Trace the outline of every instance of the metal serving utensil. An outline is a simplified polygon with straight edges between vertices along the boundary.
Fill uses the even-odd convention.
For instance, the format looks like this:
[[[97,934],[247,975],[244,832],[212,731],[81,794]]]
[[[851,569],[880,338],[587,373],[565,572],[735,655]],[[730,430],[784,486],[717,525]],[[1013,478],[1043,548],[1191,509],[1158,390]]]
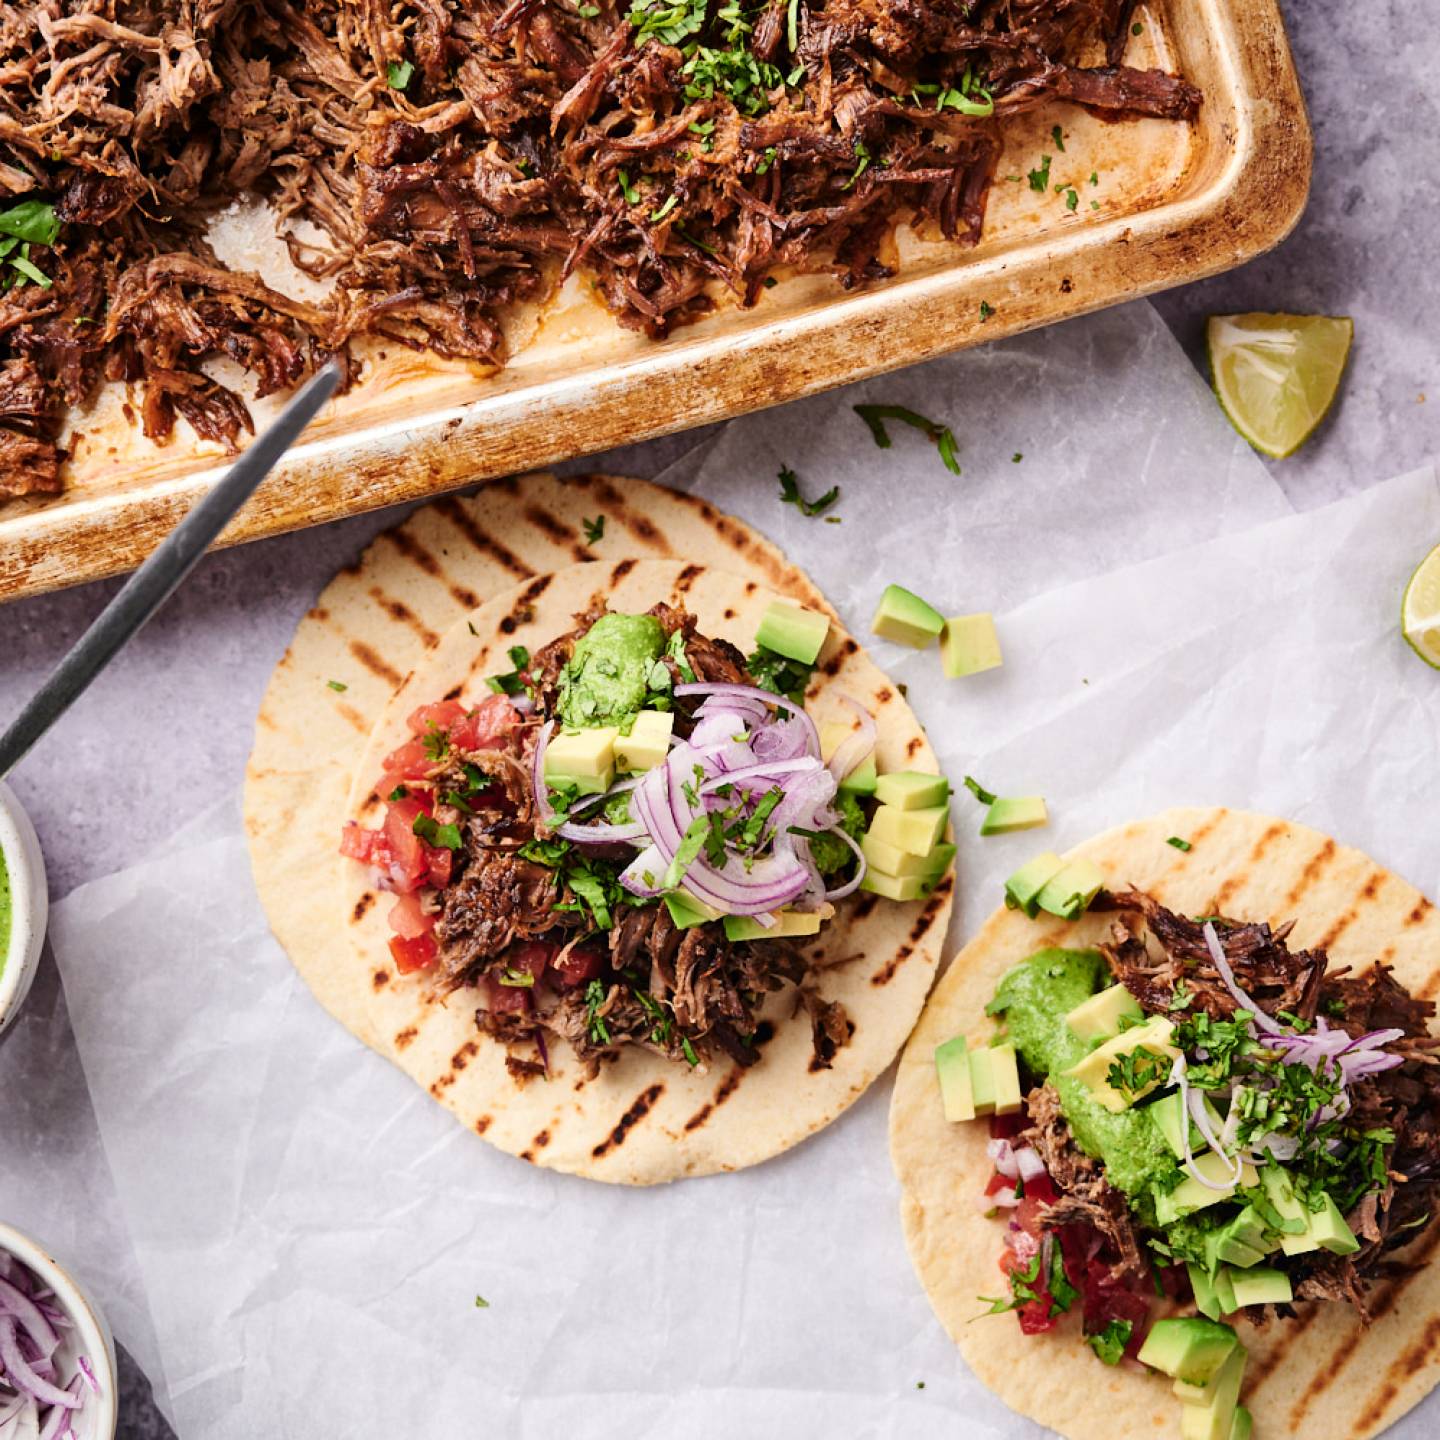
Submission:
[[[0,739],[0,780],[4,779],[180,585],[228,523],[337,388],[342,374],[333,360],[320,369],[289,402],[274,423],[254,440],[223,478],[184,518],[137,570],[68,653]]]

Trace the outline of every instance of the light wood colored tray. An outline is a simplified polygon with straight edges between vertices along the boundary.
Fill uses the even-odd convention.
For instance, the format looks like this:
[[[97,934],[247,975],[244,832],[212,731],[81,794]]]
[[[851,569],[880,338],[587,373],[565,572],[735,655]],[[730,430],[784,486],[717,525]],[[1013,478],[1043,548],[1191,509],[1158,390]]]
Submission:
[[[1008,129],[998,176],[1023,177],[1050,153],[1052,188],[1039,195],[1022,178],[996,181],[982,244],[969,250],[901,232],[899,275],[860,294],[846,295],[826,276],[793,277],[766,292],[753,311],[729,307],[659,344],[618,329],[574,281],[554,301],[508,368],[494,376],[410,353],[374,353],[361,384],[331,405],[227,531],[222,543],[238,543],[750,411],[1215,273],[1253,257],[1283,239],[1304,209],[1312,149],[1304,105],[1275,0],[1165,0],[1136,12],[1143,33],[1131,42],[1128,63],[1178,69],[1205,92],[1199,118],[1191,125],[1155,120],[1103,122],[1072,104],[1055,103],[1018,118]],[[226,458],[179,427],[171,445],[155,449],[123,421],[124,392],[106,394],[77,423],[77,442],[64,495],[0,505],[0,600],[133,569],[223,471]],[[1081,200],[1072,212],[1052,186],[1073,181]],[[1065,131],[1064,154],[1050,140],[1056,123]],[[262,424],[273,401],[252,407]]]

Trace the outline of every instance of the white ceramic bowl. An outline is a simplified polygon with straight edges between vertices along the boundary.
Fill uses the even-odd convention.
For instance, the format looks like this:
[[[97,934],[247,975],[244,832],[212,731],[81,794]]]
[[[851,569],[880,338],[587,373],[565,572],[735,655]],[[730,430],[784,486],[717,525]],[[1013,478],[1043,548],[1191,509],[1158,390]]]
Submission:
[[[100,1393],[87,1392],[86,1402],[73,1426],[78,1440],[114,1440],[118,1421],[117,1368],[112,1333],[101,1311],[57,1261],[31,1239],[0,1222],[0,1248],[17,1258],[54,1292],[59,1304],[74,1324],[66,1334],[57,1355],[59,1372],[67,1378],[75,1373],[77,1356],[84,1356],[93,1371]]]
[[[48,888],[43,858],[33,825],[10,788],[0,781],[0,850],[3,854],[9,881],[11,905],[11,926],[8,949],[0,973],[0,1037],[18,1015],[38,969],[48,914]]]

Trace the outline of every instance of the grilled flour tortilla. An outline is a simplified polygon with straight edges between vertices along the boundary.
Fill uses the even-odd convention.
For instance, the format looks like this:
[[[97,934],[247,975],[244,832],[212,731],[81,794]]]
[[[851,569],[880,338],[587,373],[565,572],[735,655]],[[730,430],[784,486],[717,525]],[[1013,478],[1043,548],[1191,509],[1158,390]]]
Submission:
[[[1103,1365],[1082,1342],[1077,1316],[1068,1314],[1049,1334],[1021,1335],[1011,1314],[976,1318],[986,1308],[976,1297],[1005,1291],[997,1265],[1004,1226],[982,1214],[977,1202],[991,1173],[986,1123],[946,1123],[936,1081],[935,1046],[959,1034],[980,1037],[991,1028],[984,1012],[1002,975],[1041,948],[1088,948],[1107,938],[1117,913],[1091,913],[1070,924],[1000,909],[956,958],[930,1002],[902,1057],[891,1109],[891,1155],[902,1186],[902,1215],[908,1248],[932,1304],[974,1372],[1016,1410],[1075,1440],[1179,1434],[1179,1407],[1166,1376]],[[1416,890],[1363,855],[1300,825],[1240,811],[1176,810],[1107,832],[1071,852],[1094,860],[1117,890],[1133,884],[1181,915],[1225,915],[1277,925],[1294,918],[1289,950],[1325,949],[1333,970],[1346,965],[1361,973],[1380,961],[1416,998],[1433,999],[1440,991],[1440,915]],[[1254,1414],[1255,1435],[1354,1440],[1375,1434],[1419,1401],[1440,1377],[1440,1268],[1424,1265],[1378,1282],[1369,1292],[1370,1326],[1364,1329],[1350,1304],[1301,1302],[1294,1320],[1272,1319],[1263,1329],[1228,1315],[1250,1355],[1240,1402]],[[1423,1263],[1440,1243],[1440,1229],[1432,1225],[1398,1259]],[[1165,843],[1171,835],[1186,838],[1194,847],[1185,854]]]
[[[914,1022],[934,974],[950,907],[951,881],[945,878],[927,900],[901,905],[869,895],[853,896],[805,947],[821,1003],[842,1005],[854,1029],[827,1067],[816,1063],[811,1024],[791,986],[769,996],[761,1013],[760,1062],[746,1068],[717,1053],[701,1069],[631,1046],[595,1074],[564,1045],[550,1046],[550,1076],[519,1079],[506,1067],[507,1049],[475,1026],[479,992],[464,989],[438,999],[425,974],[398,975],[389,951],[389,897],[375,893],[366,867],[340,861],[335,885],[292,884],[268,899],[272,920],[307,983],[343,1024],[397,1064],[487,1140],[536,1163],[622,1183],[650,1183],[757,1163],[801,1140],[843,1111],[890,1062]],[[580,565],[526,582],[473,611],[446,635],[399,688],[379,720],[345,805],[331,813],[324,838],[333,845],[342,819],[373,823],[379,806],[372,789],[383,758],[411,737],[405,721],[418,706],[446,697],[477,705],[491,695],[484,677],[511,670],[510,650],[519,645],[534,653],[575,627],[574,617],[598,606],[635,614],[662,603],[693,613],[700,633],[750,649],[758,622],[775,593],[729,572],[679,562],[623,561]],[[935,770],[934,755],[908,706],[849,638],[832,629],[806,706],[819,721],[849,718],[840,695],[850,695],[874,714],[878,730],[877,759],[883,769]]]

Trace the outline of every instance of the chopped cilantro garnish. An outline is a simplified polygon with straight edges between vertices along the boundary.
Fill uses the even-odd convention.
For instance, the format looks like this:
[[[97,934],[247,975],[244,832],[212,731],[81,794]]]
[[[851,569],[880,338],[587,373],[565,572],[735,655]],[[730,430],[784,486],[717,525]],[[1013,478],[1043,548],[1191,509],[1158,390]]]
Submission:
[[[434,761],[441,761],[448,755],[450,748],[449,734],[431,723],[422,739],[422,746],[427,756]]]
[[[518,970],[507,966],[498,976],[498,983],[502,986],[512,988],[533,988],[535,984],[535,977],[531,972]]]
[[[331,679],[327,683],[327,687],[334,691],[340,693],[347,691],[348,687],[346,683]]]
[[[956,452],[956,439],[950,427],[934,422],[905,407],[893,405],[857,405],[852,408],[867,425],[877,445],[881,448],[890,448],[892,443],[884,422],[888,420],[898,421],[920,431],[936,444],[945,467],[957,476],[961,473]]]
[[[490,1308],[490,1303],[481,1296],[477,1294],[475,1297],[475,1308]]]
[[[707,10],[706,0],[680,0],[672,5],[652,4],[647,1],[633,6],[628,15],[629,22],[636,27],[635,46],[639,46],[652,38],[665,45],[677,45],[703,28]]]
[[[704,846],[709,826],[709,816],[701,815],[692,820],[662,878],[662,888],[673,889],[677,887],[691,864],[698,856]]]
[[[963,780],[964,787],[981,803],[988,806],[995,803],[997,796],[984,787],[971,776],[966,775]]]
[[[641,196],[639,189],[631,182],[627,171],[622,168],[617,171],[617,180],[619,188],[626,202],[631,205],[639,204]]]
[[[51,247],[59,237],[61,223],[52,204],[30,198],[0,212],[0,233],[27,243]]]
[[[598,1012],[605,1003],[607,995],[606,989],[599,979],[590,981],[586,991],[587,1029],[590,1040],[594,1043],[610,1044],[611,1035],[603,1018]]]
[[[772,146],[765,149],[760,160],[755,167],[754,173],[758,175],[765,175],[772,166],[777,156],[777,148]],[[766,277],[766,286],[772,286],[776,283],[773,277]]]
[[[1067,186],[1065,192],[1065,204],[1068,211],[1074,211],[1078,208],[1079,196],[1073,186]]]
[[[1180,837],[1171,835],[1173,836],[1168,837],[1166,843],[1170,846],[1186,853],[1192,849],[1192,843]]]
[[[517,645],[509,648],[508,655],[514,669],[507,674],[486,677],[486,684],[494,693],[513,695],[523,693],[526,687],[522,672],[529,663],[530,657],[527,647]]]
[[[582,18],[593,18],[600,13],[599,7],[592,4],[581,4],[576,7],[576,13]]]
[[[813,501],[806,500],[799,488],[798,477],[793,470],[783,466],[778,474],[780,489],[780,498],[783,503],[794,504],[807,518],[820,514],[838,499],[839,487],[835,486]]]
[[[1063,153],[1065,148],[1061,126],[1057,123],[1052,128],[1051,134],[1053,142],[1057,150]]]
[[[1099,181],[1098,172],[1096,171],[1092,171],[1089,177],[1088,183],[1092,186],[1098,186]]]
[[[387,798],[391,803],[405,798],[408,794],[407,788],[403,785],[397,785],[390,793]]]
[[[789,698],[801,704],[814,667],[781,655],[763,646],[759,647],[747,657],[747,669],[758,687]]]
[[[1079,1292],[1069,1281],[1064,1269],[1062,1247],[1057,1242],[1052,1246],[1048,1286],[1053,1302],[1053,1313],[1067,1313],[1074,1301],[1079,1297]]]
[[[411,830],[429,845],[454,851],[461,849],[462,841],[458,825],[452,824],[441,825],[430,816],[423,814],[415,815]]]
[[[1167,1057],[1152,1051],[1142,1045],[1121,1055],[1111,1064],[1107,1073],[1107,1083],[1122,1094],[1137,1095],[1148,1087],[1164,1079],[1171,1067],[1171,1063]]]
[[[1099,1333],[1084,1337],[1097,1356],[1107,1365],[1118,1365],[1133,1334],[1133,1321],[1112,1318]]]
[[[678,204],[678,196],[672,193],[659,208],[651,212],[649,218],[652,223],[657,223],[661,221],[673,211]]]
[[[682,1054],[692,1069],[699,1065],[699,1059],[688,1037],[682,1036],[681,1041]]]
[[[408,61],[389,61],[386,70],[388,88],[398,91],[404,91],[408,88],[414,73],[414,67],[412,63]]]
[[[570,842],[565,840],[546,840],[534,839],[521,846],[517,852],[520,857],[550,868],[559,868],[573,848]]]
[[[1023,459],[1023,453],[1018,451],[1012,455],[1012,463],[1020,464]]]
[[[854,153],[856,157],[856,166],[851,176],[841,187],[842,191],[850,190],[870,165],[872,157],[863,140],[857,139],[854,145]]]
[[[1143,33],[1143,24],[1138,21],[1132,24],[1131,33],[1134,36],[1138,36]]]
[[[988,320],[995,312],[993,307],[987,301],[981,300],[979,307],[979,315],[982,322]]]
[[[1042,154],[1040,166],[1028,172],[1028,179],[1030,187],[1033,191],[1043,194],[1047,191],[1050,181],[1050,174],[1051,156],[1047,154]]]
[[[587,544],[592,545],[597,543],[603,538],[605,530],[605,518],[603,514],[594,518],[583,518],[582,523]]]

